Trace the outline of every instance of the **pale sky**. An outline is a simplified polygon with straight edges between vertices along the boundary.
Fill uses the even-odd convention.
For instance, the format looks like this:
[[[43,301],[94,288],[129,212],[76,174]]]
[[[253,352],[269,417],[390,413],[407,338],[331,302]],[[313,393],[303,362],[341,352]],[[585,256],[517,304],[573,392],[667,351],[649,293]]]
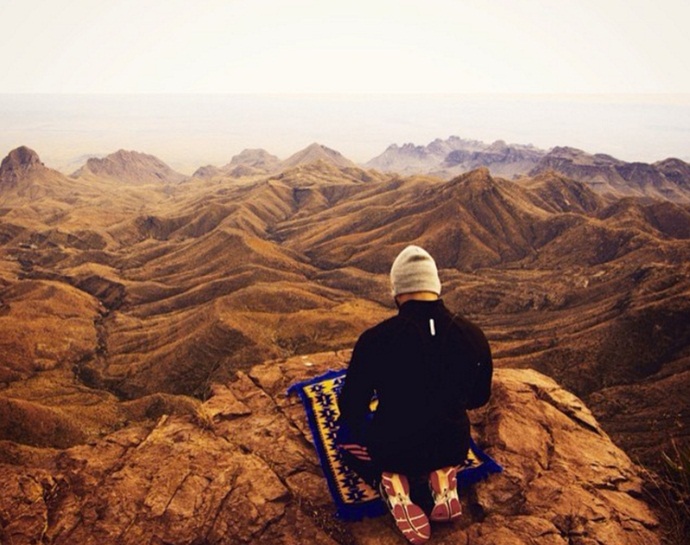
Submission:
[[[690,2],[686,0],[275,0],[0,0],[0,74],[0,93],[556,93],[690,93]]]

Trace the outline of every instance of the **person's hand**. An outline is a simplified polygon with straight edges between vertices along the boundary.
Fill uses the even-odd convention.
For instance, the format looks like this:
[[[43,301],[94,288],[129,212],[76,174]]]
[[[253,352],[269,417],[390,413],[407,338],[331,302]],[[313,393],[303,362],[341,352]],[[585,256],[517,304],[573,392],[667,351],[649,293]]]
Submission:
[[[338,446],[348,452],[360,460],[367,461],[371,461],[371,458],[366,447],[353,443],[348,444],[342,444]]]

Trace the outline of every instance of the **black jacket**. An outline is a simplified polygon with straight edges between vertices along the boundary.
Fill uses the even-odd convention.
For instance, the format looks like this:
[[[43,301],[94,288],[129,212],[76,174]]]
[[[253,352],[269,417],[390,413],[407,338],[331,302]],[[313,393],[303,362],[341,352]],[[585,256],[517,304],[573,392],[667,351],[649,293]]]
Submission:
[[[384,471],[406,472],[430,470],[440,467],[462,463],[466,455],[469,438],[469,424],[465,410],[485,405],[491,394],[492,359],[487,339],[478,327],[462,317],[451,314],[442,301],[412,301],[403,304],[398,314],[363,333],[356,344],[339,399],[341,426],[349,436],[348,440],[367,445],[375,460]],[[373,397],[377,397],[378,405],[372,419],[368,408]]]

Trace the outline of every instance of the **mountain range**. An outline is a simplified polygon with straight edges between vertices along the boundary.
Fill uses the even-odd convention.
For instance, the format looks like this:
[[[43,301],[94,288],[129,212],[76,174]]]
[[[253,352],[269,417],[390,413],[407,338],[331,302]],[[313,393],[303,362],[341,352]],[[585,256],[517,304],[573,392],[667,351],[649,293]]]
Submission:
[[[672,159],[644,167],[561,147],[543,155],[525,174],[508,180],[483,166],[448,179],[428,174],[404,174],[357,166],[335,151],[315,143],[283,162],[260,149],[243,152],[225,166],[184,177],[153,156],[124,151],[93,161],[69,177],[44,165],[35,151],[23,147],[10,151],[0,168],[0,459],[30,459],[36,449],[68,449],[191,407],[261,363],[351,348],[361,331],[395,312],[388,285],[388,271],[396,254],[410,243],[428,249],[438,262],[446,304],[481,325],[489,339],[498,369],[533,369],[551,377],[586,402],[603,427],[631,456],[653,466],[672,441],[690,440],[690,215],[687,163]],[[538,151],[524,149],[506,154],[515,165]]]
[[[548,151],[538,149],[530,145],[507,144],[500,140],[491,144],[454,137],[444,140],[438,139],[425,146],[406,144],[402,146],[392,145],[380,155],[366,163],[365,167],[406,174],[429,174],[448,179],[477,168],[487,167],[493,175],[513,179],[523,176],[532,176],[551,170],[572,179],[586,183],[597,192],[617,196],[647,196],[688,203],[690,165],[679,159],[670,158],[650,164],[639,162],[625,162],[604,154],[592,154],[570,147],[556,147]]]
[[[303,164],[308,164],[319,161],[323,161],[339,167],[356,167],[354,163],[338,152],[317,143],[313,143],[306,148],[297,152],[288,158],[282,161],[277,157],[262,149],[247,149],[232,158],[231,162],[221,168],[210,165],[197,169],[193,176],[197,177],[208,178],[221,175],[226,175],[234,177],[242,177],[256,174],[260,175],[278,172]]]
[[[245,149],[224,166],[208,165],[198,167],[191,177],[209,179],[226,176],[240,178],[278,173],[295,166],[321,161],[340,167],[358,167],[368,171],[375,170],[385,174],[397,174],[405,176],[426,175],[448,180],[475,169],[485,167],[494,176],[515,180],[521,177],[532,177],[551,170],[570,179],[585,183],[596,192],[616,198],[626,196],[648,197],[686,203],[690,202],[690,164],[676,158],[668,158],[654,163],[626,162],[602,153],[592,154],[575,148],[562,146],[544,150],[531,145],[509,144],[501,140],[489,143],[452,136],[444,140],[439,138],[425,146],[408,143],[401,146],[392,143],[383,153],[361,165],[357,165],[337,151],[315,143],[283,160],[263,149]],[[179,181],[188,177],[176,172],[157,158],[143,153],[121,150],[103,158],[88,158],[85,164],[73,173],[71,177],[84,177],[90,173],[123,181]]]
[[[394,144],[390,146],[380,155],[367,162],[364,166],[381,170],[385,172],[398,172],[404,174],[432,174],[448,179],[473,169],[481,167],[488,167],[494,174],[509,178],[519,174],[524,174],[537,165],[546,152],[531,146],[508,144],[500,140],[491,144],[452,136],[446,140],[437,139],[425,146],[408,143],[401,146]]]

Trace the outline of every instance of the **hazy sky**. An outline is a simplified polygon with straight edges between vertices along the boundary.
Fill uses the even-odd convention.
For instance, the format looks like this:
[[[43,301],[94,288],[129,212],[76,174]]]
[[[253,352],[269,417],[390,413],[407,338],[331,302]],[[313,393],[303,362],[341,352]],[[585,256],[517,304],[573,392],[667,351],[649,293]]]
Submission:
[[[0,0],[2,27],[0,38],[1,92],[130,93],[153,92],[202,93],[690,93],[690,32],[690,3],[686,0],[239,0]]]
[[[672,156],[690,160],[690,59],[690,0],[42,0],[0,0],[0,155],[21,144],[33,147],[50,166],[70,170],[88,155],[104,155],[121,148],[153,153],[187,173],[206,163],[223,164],[244,148],[261,147],[284,158],[316,140],[361,163],[381,153],[390,143],[424,144],[453,135],[490,142],[498,139],[543,147],[569,145],[630,160],[654,161]]]

